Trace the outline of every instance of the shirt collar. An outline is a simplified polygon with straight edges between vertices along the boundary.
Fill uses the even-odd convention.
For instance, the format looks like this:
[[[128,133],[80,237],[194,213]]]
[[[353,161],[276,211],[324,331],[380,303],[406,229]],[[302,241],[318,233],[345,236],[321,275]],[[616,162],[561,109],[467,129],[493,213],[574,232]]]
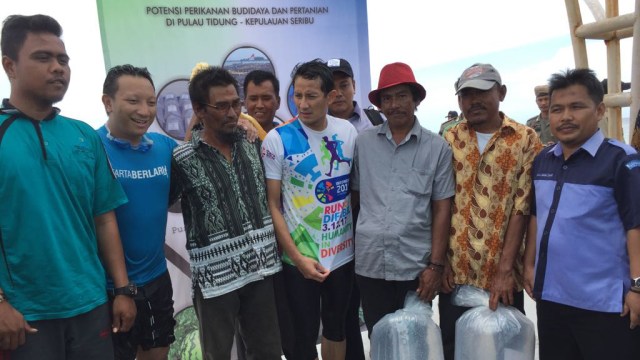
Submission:
[[[8,98],[4,98],[2,101],[2,107],[0,111],[7,114],[17,114],[23,117],[31,120],[35,120],[28,116],[18,109],[12,104],[10,102]],[[60,112],[60,109],[56,107],[52,107],[51,113],[41,120],[46,121],[54,119]]]
[[[499,130],[501,134],[505,134],[507,132],[513,131],[513,132],[517,131],[516,126],[517,123],[512,119],[507,116],[502,112],[500,110],[499,115],[503,121],[501,126]]]
[[[361,118],[361,109],[356,101],[353,101],[354,108],[353,111],[349,117],[344,120],[346,120],[350,121],[352,123],[358,123]],[[335,115],[330,112],[329,112],[328,116],[329,115],[336,117]]]
[[[354,108],[353,113],[352,113],[350,118],[349,119],[350,121],[355,122],[361,119],[361,109],[356,101],[353,101]]]
[[[195,149],[196,148],[204,144],[211,146],[205,142],[203,138],[204,127],[197,129],[194,127],[192,130],[192,136],[190,141]],[[244,134],[238,128],[234,131],[233,142],[233,146],[244,138]]]
[[[406,140],[410,139],[413,135],[414,137],[419,138],[422,132],[422,128],[416,116],[414,114],[414,122],[413,126],[407,135],[405,139]],[[388,125],[388,121],[384,121],[379,127],[378,130],[378,134],[385,135],[388,139],[392,139],[392,135]]]
[[[202,139],[202,133],[203,129],[202,126],[198,127],[193,126],[191,134],[192,134],[190,141],[194,147],[195,148],[196,148],[205,142]]]
[[[105,128],[107,131],[106,138],[118,146],[122,148],[128,148],[135,151],[146,152],[151,148],[153,144],[153,140],[147,137],[146,133],[143,135],[139,144],[135,146],[132,145],[130,141],[124,139],[118,138],[112,135],[109,128],[107,124],[105,124]]]
[[[582,144],[580,148],[584,149],[586,151],[594,158],[597,152],[597,151],[605,139],[604,135],[599,128],[586,142]],[[552,150],[555,156],[559,157],[563,155],[561,143],[557,142]]]

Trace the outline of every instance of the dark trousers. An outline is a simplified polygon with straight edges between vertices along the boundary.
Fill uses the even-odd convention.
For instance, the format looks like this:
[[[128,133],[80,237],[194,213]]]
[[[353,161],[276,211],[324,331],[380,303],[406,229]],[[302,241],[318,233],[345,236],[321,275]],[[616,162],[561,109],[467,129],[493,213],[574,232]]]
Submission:
[[[295,335],[293,327],[293,320],[286,292],[283,272],[279,272],[273,275],[274,292],[279,326],[282,349],[282,353],[287,360],[294,360]],[[236,339],[237,352],[238,360],[246,360],[246,347],[239,333],[236,331],[235,339]]]
[[[454,360],[455,340],[455,323],[464,313],[471,308],[467,307],[456,306],[451,304],[451,294],[439,293],[439,308],[440,326],[442,337],[443,347],[445,360]],[[514,292],[514,304],[513,306],[524,314],[524,291]]]
[[[629,330],[630,320],[629,316],[621,317],[619,313],[608,313],[586,310],[539,299],[536,304],[538,322],[539,346],[540,360],[593,360],[610,359],[623,360],[640,359],[640,328]]]
[[[365,360],[364,348],[361,335],[359,311],[360,307],[360,292],[356,281],[354,281],[351,293],[351,297],[349,302],[349,306],[347,310],[345,326],[346,346],[346,355],[345,359],[350,360]]]
[[[107,360],[113,360],[114,356],[111,333],[110,309],[107,302],[90,311],[70,318],[34,321],[28,322],[32,327],[38,329],[37,333],[26,335],[26,341],[24,345],[18,347],[15,351],[7,352],[0,351],[0,359],[21,360],[43,359],[62,360],[82,360],[86,359]]]
[[[356,275],[357,282],[360,288],[364,317],[370,338],[375,324],[386,315],[394,312],[404,307],[405,298],[408,292],[415,292],[418,286],[418,280],[404,281],[389,281],[382,279],[377,279]]]
[[[204,358],[217,360],[222,359],[230,359],[232,346],[237,322],[239,326],[239,332],[247,349],[246,356],[248,360],[279,360],[281,356],[281,348],[273,288],[272,276],[261,280],[249,283],[241,288],[217,297],[204,299],[199,288],[195,289],[194,305],[200,326],[200,339]]]
[[[278,318],[282,347],[282,351],[286,359],[293,360],[293,354],[295,343],[295,336],[292,316],[285,288],[286,284],[284,278],[283,272],[279,272],[274,275],[274,288]]]

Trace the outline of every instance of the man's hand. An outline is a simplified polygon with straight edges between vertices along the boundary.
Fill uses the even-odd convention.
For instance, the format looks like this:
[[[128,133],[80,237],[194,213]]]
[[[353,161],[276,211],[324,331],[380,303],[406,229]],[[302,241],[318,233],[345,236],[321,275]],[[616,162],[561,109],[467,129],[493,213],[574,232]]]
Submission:
[[[0,305],[0,350],[14,350],[19,346],[25,344],[25,334],[32,333],[36,333],[37,329],[33,328],[24,320],[23,315],[10,305],[7,301],[3,301]]]
[[[636,328],[636,326],[640,325],[640,294],[635,292],[629,291],[625,297],[623,308],[623,312],[621,314],[622,318],[628,314],[630,315],[630,329]]]
[[[454,275],[452,268],[448,260],[446,261],[445,262],[444,273],[442,277],[441,287],[440,292],[445,293],[447,294],[452,292],[455,288]]]
[[[533,295],[533,290],[535,274],[535,267],[530,265],[524,264],[524,288],[529,297],[535,301],[536,300]]]
[[[134,323],[137,312],[136,306],[134,301],[131,297],[124,295],[118,295],[114,297],[113,306],[113,319],[112,328],[114,333],[121,332],[126,332],[130,330]]]
[[[437,294],[441,286],[443,273],[439,272],[444,270],[442,269],[435,269],[428,267],[421,272],[419,279],[419,285],[416,291],[419,298],[423,301],[432,301]]]
[[[245,131],[246,135],[245,135],[247,140],[252,143],[255,142],[258,137],[258,131],[253,125],[250,121],[241,116],[240,116],[238,120],[238,125],[241,129]]]
[[[328,276],[330,272],[317,261],[312,259],[305,256],[301,256],[299,260],[296,262],[296,266],[302,274],[304,278],[314,280],[318,282],[323,282]]]
[[[491,310],[496,310],[499,302],[501,302],[506,305],[513,305],[514,301],[513,291],[515,287],[515,280],[513,276],[513,270],[505,271],[499,270],[494,277],[490,291],[490,297],[489,306]]]

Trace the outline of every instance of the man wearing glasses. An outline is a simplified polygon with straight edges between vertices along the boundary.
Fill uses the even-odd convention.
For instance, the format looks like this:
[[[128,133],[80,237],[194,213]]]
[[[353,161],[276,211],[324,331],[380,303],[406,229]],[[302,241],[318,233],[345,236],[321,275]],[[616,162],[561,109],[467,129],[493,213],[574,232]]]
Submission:
[[[190,257],[193,287],[193,300],[200,326],[203,358],[229,358],[234,337],[236,320],[239,324],[239,332],[247,349],[248,359],[280,359],[281,350],[273,287],[272,275],[281,270],[272,222],[267,204],[265,182],[260,154],[260,142],[249,143],[242,135],[237,126],[242,104],[238,95],[238,84],[229,72],[219,67],[208,67],[193,77],[189,85],[189,93],[195,114],[203,126],[201,130],[194,130],[191,140],[176,148],[173,153],[171,182],[176,195],[180,195],[187,237],[187,248]]]

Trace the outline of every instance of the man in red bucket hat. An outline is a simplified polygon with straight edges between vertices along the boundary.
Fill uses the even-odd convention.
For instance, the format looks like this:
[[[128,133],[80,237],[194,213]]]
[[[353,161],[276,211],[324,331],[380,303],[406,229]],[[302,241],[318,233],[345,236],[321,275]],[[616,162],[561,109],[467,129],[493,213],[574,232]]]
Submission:
[[[443,273],[450,221],[451,200],[454,193],[454,183],[450,148],[442,138],[421,126],[414,114],[419,104],[427,96],[424,87],[417,82],[410,67],[403,63],[391,63],[381,70],[378,87],[369,93],[369,100],[383,112],[388,121],[379,126],[361,131],[357,139],[351,183],[353,199],[359,199],[360,209],[356,229],[356,278],[361,290],[362,304],[366,326],[370,332],[378,321],[387,314],[403,308],[407,292],[417,292],[420,298],[426,301],[432,300],[440,287]]]

